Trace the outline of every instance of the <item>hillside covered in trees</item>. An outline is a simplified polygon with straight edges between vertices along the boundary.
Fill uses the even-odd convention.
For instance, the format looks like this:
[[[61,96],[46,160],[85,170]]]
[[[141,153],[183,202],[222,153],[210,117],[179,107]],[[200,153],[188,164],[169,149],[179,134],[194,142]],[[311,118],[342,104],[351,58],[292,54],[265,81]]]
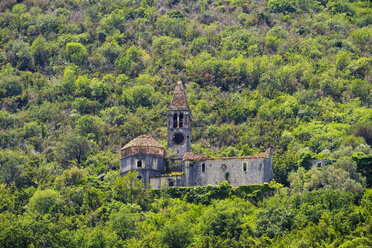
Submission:
[[[372,69],[372,8],[369,0],[102,0],[0,0],[0,247],[290,247],[368,247],[372,246],[372,112],[371,107]],[[119,177],[119,148],[140,134],[147,134],[157,139],[166,147],[166,114],[177,80],[184,82],[192,115],[192,152],[218,156],[252,155],[269,147],[273,149],[274,182],[269,185],[232,188],[226,183],[216,187],[179,188],[158,190],[145,190],[133,173],[124,178]],[[310,168],[311,159],[326,159],[329,164],[323,168]],[[105,173],[103,182],[97,179]]]

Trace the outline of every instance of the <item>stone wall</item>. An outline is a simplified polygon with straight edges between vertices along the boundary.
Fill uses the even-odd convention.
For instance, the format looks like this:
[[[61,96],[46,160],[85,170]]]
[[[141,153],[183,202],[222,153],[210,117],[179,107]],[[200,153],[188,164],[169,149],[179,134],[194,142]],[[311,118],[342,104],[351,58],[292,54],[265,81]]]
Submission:
[[[309,161],[311,162],[311,168],[316,167],[324,167],[326,164],[328,160],[322,159],[324,160],[318,159],[320,160],[313,160]]]
[[[136,154],[138,155],[128,157],[121,159],[121,168],[120,175],[123,177],[127,175],[128,171],[134,170],[138,171],[138,176],[141,181],[147,186],[150,182],[150,177],[154,176],[158,176],[165,171],[165,160],[163,157],[152,155],[144,155]],[[141,167],[138,167],[138,161],[141,161]]]
[[[168,119],[167,140],[168,148],[171,148],[176,150],[177,156],[178,159],[182,159],[185,153],[191,151],[191,116],[189,111],[168,111]],[[175,114],[179,115],[181,112],[184,116],[184,119],[188,121],[184,122],[182,127],[175,127],[174,128],[172,119],[174,114]],[[184,142],[181,144],[176,144],[172,141],[173,135],[176,133],[180,133],[184,135]]]
[[[121,159],[121,176],[126,176],[129,170],[134,170],[138,171],[138,178],[144,183],[147,188],[150,183],[152,188],[157,188],[173,186],[196,186],[217,185],[224,181],[228,181],[231,186],[235,187],[243,185],[261,184],[270,182],[273,177],[271,154],[268,154],[267,158],[246,158],[242,157],[228,158],[208,158],[198,161],[182,161],[182,172],[174,172],[166,171],[166,160],[162,157],[147,154],[143,155],[138,154],[136,155]],[[139,160],[141,166],[138,167]]]
[[[218,185],[220,182],[227,181],[234,187],[242,185],[258,184],[262,184],[266,182],[270,182],[272,180],[273,176],[271,160],[271,155],[266,159],[218,159],[199,161],[184,161],[183,170],[184,172],[185,186],[192,186],[199,185],[203,186],[210,185]]]
[[[179,174],[177,175],[166,175],[150,177],[150,183],[152,188],[159,189],[163,187],[182,186],[184,186],[184,181],[183,174]]]

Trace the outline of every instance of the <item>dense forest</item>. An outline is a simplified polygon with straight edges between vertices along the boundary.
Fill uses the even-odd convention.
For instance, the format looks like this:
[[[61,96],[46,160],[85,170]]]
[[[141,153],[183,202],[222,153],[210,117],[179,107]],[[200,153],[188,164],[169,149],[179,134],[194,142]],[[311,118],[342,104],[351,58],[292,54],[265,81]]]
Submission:
[[[18,0],[0,0],[0,247],[319,247],[372,247],[372,94],[372,8],[369,0]],[[166,114],[177,80],[184,81],[189,106],[192,113],[192,151],[213,156],[234,156],[255,154],[271,147],[273,151],[274,181],[269,184],[233,188],[226,182],[214,187],[172,188],[157,190],[146,190],[133,172],[122,179],[119,175],[119,148],[140,134],[149,134],[166,147]],[[329,162],[322,168],[309,168],[312,159],[325,159]]]

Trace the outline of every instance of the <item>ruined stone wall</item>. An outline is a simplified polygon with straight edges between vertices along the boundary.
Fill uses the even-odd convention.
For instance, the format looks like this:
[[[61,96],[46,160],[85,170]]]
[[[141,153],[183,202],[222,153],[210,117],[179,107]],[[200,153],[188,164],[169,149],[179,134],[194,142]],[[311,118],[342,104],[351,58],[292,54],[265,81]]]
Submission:
[[[319,159],[317,160],[313,160],[309,161],[311,162],[311,168],[316,167],[324,167],[328,161],[329,160],[322,159],[324,160]]]
[[[175,150],[177,154],[177,159],[182,159],[185,153],[191,151],[191,115],[189,111],[168,111],[168,119],[167,140],[167,144],[168,148],[171,148]],[[182,113],[184,117],[182,128],[178,126],[176,127],[173,126],[173,121],[172,119],[174,114],[178,115]],[[177,133],[181,133],[184,137],[184,141],[180,144],[175,144],[172,139],[174,134],[176,134]]]
[[[123,177],[127,175],[128,171],[134,170],[138,171],[138,175],[143,183],[147,186],[150,182],[150,177],[159,175],[165,171],[165,160],[163,157],[152,155],[144,155],[136,154],[138,155],[128,157],[121,159],[121,168],[120,175]],[[138,161],[141,161],[141,168],[138,167]]]
[[[180,175],[166,175],[160,176],[150,177],[150,181],[151,187],[155,189],[159,189],[163,187],[182,186],[184,186],[184,181],[183,174],[178,174]],[[173,185],[170,184],[173,182]]]
[[[273,176],[271,159],[271,155],[266,159],[225,159],[217,160],[219,159],[191,162],[193,161],[184,161],[185,182],[185,186],[192,186],[199,185],[203,186],[210,185],[218,185],[220,182],[227,181],[234,187],[242,185],[261,184],[271,181]],[[203,172],[203,162],[205,166],[205,170]]]

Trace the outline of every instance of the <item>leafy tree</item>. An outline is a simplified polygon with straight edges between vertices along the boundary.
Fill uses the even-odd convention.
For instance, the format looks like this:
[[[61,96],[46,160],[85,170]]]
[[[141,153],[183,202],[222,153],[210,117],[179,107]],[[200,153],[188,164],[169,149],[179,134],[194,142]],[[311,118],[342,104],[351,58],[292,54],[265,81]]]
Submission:
[[[86,244],[86,247],[93,248],[100,248],[105,247],[103,248],[114,247],[120,245],[120,243],[118,240],[117,236],[114,235],[107,230],[105,230],[99,227],[95,229],[90,233],[89,232],[88,240]]]
[[[163,65],[167,65],[172,66],[175,68],[182,68],[182,61],[180,60],[181,56],[180,52],[176,49],[179,49],[181,45],[181,40],[177,38],[172,38],[168,36],[163,36],[159,37],[154,37],[152,42],[153,54],[154,54],[153,59],[156,67],[163,67]]]
[[[279,13],[288,12],[294,12],[295,10],[294,5],[293,7],[293,2],[290,0],[269,0],[267,6],[270,11]]]
[[[123,91],[123,99],[124,101],[127,105],[128,106],[133,109],[136,109],[141,106],[148,107],[149,107],[154,103],[156,99],[155,96],[155,92],[153,88],[149,85],[138,85],[140,86],[135,86]]]
[[[45,38],[42,36],[40,36],[34,40],[31,46],[31,51],[35,64],[38,65],[42,66],[46,64],[48,61],[49,52],[48,49],[48,45]]]
[[[293,218],[295,214],[291,207],[290,203],[290,199],[284,194],[277,194],[271,198],[264,201],[265,207],[259,209],[256,215],[256,231],[258,235],[266,235],[271,238],[281,236],[283,236],[291,230],[293,223]]]
[[[8,61],[15,67],[21,70],[24,70],[31,69],[33,65],[32,56],[30,47],[28,43],[21,40],[15,40],[12,44],[9,50]]]
[[[141,212],[140,214],[141,208],[137,205],[125,204],[120,207],[120,208],[117,212],[113,212],[111,213],[109,222],[111,227],[121,238],[126,239],[132,237],[137,233],[136,228],[136,226],[141,219]]]
[[[66,49],[67,57],[71,62],[76,64],[78,65],[82,65],[86,64],[88,56],[87,48],[86,50],[85,46],[80,43],[75,42],[71,42],[66,44]]]
[[[37,23],[37,25],[43,33],[48,34],[52,32],[57,33],[56,30],[58,26],[58,24],[56,16],[50,14],[46,14],[44,15],[40,15],[38,16],[36,21]]]
[[[63,187],[70,186],[79,186],[80,184],[84,184],[86,180],[86,175],[84,171],[76,167],[74,167],[72,168],[64,171],[60,179],[61,180],[61,184]]]
[[[188,247],[192,240],[192,234],[190,230],[190,228],[187,222],[183,221],[183,222],[170,223],[166,223],[160,231],[159,233],[159,237],[162,243],[163,244],[164,244],[168,247],[181,248]]]
[[[8,185],[12,183],[21,184],[22,182],[24,167],[22,164],[22,160],[14,154],[8,151],[9,152],[2,153],[0,159],[1,157],[1,169],[0,167],[1,175],[1,182],[4,183],[8,184]]]
[[[314,167],[305,173],[304,169],[300,167],[297,171],[289,175],[289,180],[291,184],[291,188],[296,192],[301,192],[310,190],[314,190],[322,188],[327,188],[336,189],[342,191],[350,191],[356,194],[361,194],[365,183],[365,179],[357,171],[357,167],[356,162],[352,161],[352,159],[343,157],[333,164],[322,169]]]
[[[104,132],[104,123],[102,119],[96,116],[86,115],[78,119],[77,122],[76,129],[77,131],[80,135],[85,137],[94,139],[96,141],[100,141]]]
[[[7,66],[3,67],[0,76],[0,97],[8,97],[20,95],[22,92],[22,85],[21,80],[19,76],[14,74],[15,73],[9,63]]]
[[[57,148],[56,153],[57,156],[61,161],[66,162],[76,160],[78,164],[79,164],[85,160],[88,156],[90,151],[91,151],[92,144],[85,138],[81,136],[77,135],[67,135],[63,140],[60,146]]]
[[[145,56],[145,52],[140,49],[136,48],[135,46],[131,46],[125,53],[116,60],[115,65],[119,72],[131,76],[137,76],[144,67],[143,58]]]
[[[109,88],[107,84],[96,79],[91,80],[93,81],[91,86],[92,90],[92,97],[102,103],[103,102],[106,100],[110,92],[109,93]]]
[[[31,196],[30,201],[28,205],[29,209],[34,213],[42,215],[44,214],[51,213],[55,213],[59,210],[61,202],[61,198],[59,193],[51,189],[48,189],[44,190],[36,191],[32,197]]]
[[[122,48],[121,48],[116,40],[113,40],[109,42],[107,41],[99,48],[98,52],[103,55],[106,60],[111,64],[113,65],[120,54],[120,53],[122,50]]]
[[[88,211],[92,210],[93,211],[97,210],[102,204],[104,201],[103,194],[100,190],[95,187],[88,187],[84,195],[83,201],[84,203],[85,209]]]
[[[78,76],[74,83],[75,93],[78,96],[89,97],[87,98],[91,97],[92,88],[91,87],[91,81],[92,80],[88,79],[87,75],[82,75],[84,76]]]
[[[182,38],[185,36],[187,29],[187,23],[182,13],[178,11],[172,11],[167,13],[167,16],[164,16],[158,20],[158,24],[161,28],[164,35],[169,36],[173,36],[178,38]]]
[[[205,211],[201,217],[201,229],[205,235],[209,235],[220,236],[224,238],[231,238],[235,237],[238,238],[241,232],[241,218],[243,207],[237,202],[231,202],[226,200],[213,203],[211,207]]]
[[[80,98],[75,98],[75,99],[72,103],[72,107],[77,110],[80,114],[92,114],[96,112],[99,107],[99,102],[97,101],[91,100],[85,97],[78,97]]]
[[[142,200],[146,200],[142,198],[145,196],[145,191],[143,183],[139,180],[137,178],[137,172],[135,171],[129,171],[127,175],[125,177],[121,177],[117,178],[113,186],[113,197],[116,199],[121,201],[125,203],[131,203],[131,204],[140,202]]]

